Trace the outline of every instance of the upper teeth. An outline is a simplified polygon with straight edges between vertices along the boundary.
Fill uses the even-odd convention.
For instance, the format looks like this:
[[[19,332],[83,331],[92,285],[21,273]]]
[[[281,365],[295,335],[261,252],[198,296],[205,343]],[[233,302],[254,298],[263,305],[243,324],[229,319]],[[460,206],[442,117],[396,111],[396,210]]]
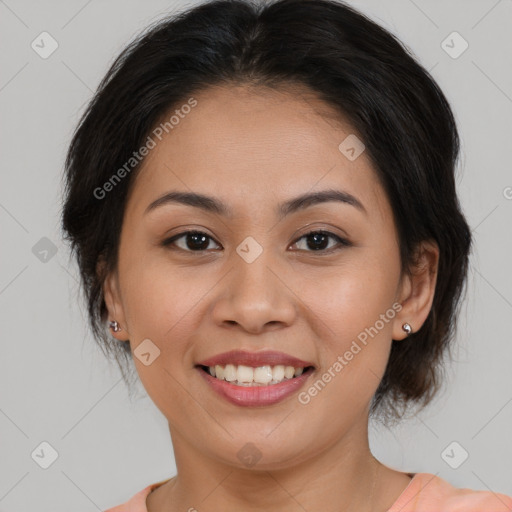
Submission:
[[[249,366],[228,364],[226,366],[218,365],[208,367],[211,375],[221,380],[225,380],[243,386],[276,384],[302,374],[304,368],[298,367],[280,365],[272,366],[268,365],[254,368]]]

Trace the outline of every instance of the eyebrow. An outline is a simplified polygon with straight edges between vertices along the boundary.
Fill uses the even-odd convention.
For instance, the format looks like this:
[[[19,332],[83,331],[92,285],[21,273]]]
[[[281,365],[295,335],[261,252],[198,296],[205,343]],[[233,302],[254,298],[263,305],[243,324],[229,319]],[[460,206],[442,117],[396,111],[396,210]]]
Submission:
[[[306,193],[286,201],[278,206],[276,212],[279,219],[296,212],[318,204],[335,201],[344,203],[354,207],[367,215],[367,211],[363,205],[356,197],[349,193],[341,190],[328,189],[322,191],[310,193]],[[232,210],[216,198],[202,194],[190,192],[171,191],[158,198],[148,205],[144,213],[148,213],[156,208],[164,205],[176,203],[199,208],[208,212],[232,218],[234,216]]]

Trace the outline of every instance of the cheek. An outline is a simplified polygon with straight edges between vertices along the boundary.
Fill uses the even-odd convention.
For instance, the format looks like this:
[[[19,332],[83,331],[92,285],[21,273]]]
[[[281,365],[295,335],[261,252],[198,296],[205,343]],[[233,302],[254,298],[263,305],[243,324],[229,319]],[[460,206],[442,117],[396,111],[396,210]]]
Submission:
[[[362,251],[354,255],[353,259],[345,265],[332,269],[328,273],[324,270],[313,277],[305,278],[300,287],[303,291],[301,297],[321,318],[332,331],[331,335],[336,335],[345,338],[355,336],[366,327],[374,324],[379,318],[383,314],[392,307],[398,280],[398,271],[392,259],[376,258],[369,254],[364,255]]]
[[[392,321],[395,315],[393,304],[393,285],[386,270],[373,267],[373,271],[369,273],[365,264],[340,273],[333,279],[320,283],[314,298],[310,296],[309,303],[317,318],[317,325],[321,325],[321,367],[318,378],[323,382],[328,381],[325,385],[321,384],[310,392],[323,397],[315,403],[319,411],[327,402],[338,411],[349,411],[347,418],[362,413],[374,394],[384,373],[389,357],[391,343]]]
[[[342,407],[355,407],[370,400],[375,391],[385,370],[389,356],[393,322],[396,312],[393,308],[396,288],[399,276],[399,268],[393,248],[389,251],[371,251],[366,248],[358,253],[349,263],[330,272],[327,279],[317,278],[314,288],[309,285],[300,288],[310,291],[304,299],[318,318],[317,325],[321,325],[322,353],[322,371],[336,375],[325,396],[333,393],[331,399]],[[344,389],[351,389],[350,396],[345,396]],[[335,388],[340,394],[336,395]]]
[[[130,330],[130,334],[139,339],[149,338],[154,339],[157,343],[176,336],[176,332],[182,332],[184,327],[190,322],[194,309],[207,289],[205,283],[201,283],[194,274],[193,269],[172,265],[158,258],[142,257],[125,258],[124,265],[120,264],[120,271],[124,277],[122,291],[126,320]]]

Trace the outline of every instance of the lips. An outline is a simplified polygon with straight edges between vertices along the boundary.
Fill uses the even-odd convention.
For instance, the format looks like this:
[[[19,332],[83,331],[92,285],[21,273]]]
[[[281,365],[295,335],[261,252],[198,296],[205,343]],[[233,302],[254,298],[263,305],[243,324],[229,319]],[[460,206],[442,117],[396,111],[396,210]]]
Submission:
[[[243,350],[231,350],[201,361],[195,365],[200,376],[217,395],[237,406],[261,407],[275,404],[297,392],[312,376],[315,372],[315,367],[312,363],[282,352],[265,350],[265,351],[254,352]],[[224,380],[224,371],[229,373],[230,377]],[[256,371],[261,371],[266,374],[256,376]],[[221,371],[220,376],[215,376],[217,371]],[[285,379],[280,382],[274,382],[274,378],[278,380]],[[254,374],[249,370],[254,367]],[[232,373],[237,368],[236,375]],[[241,378],[243,382],[237,382]],[[249,382],[245,381],[249,377]],[[236,383],[232,381],[236,378]]]
[[[234,405],[244,407],[267,407],[278,403],[298,392],[314,374],[314,368],[310,367],[300,376],[288,379],[278,384],[262,386],[260,387],[256,386],[244,387],[212,377],[209,373],[199,369],[198,374],[214,392],[224,400]]]
[[[196,366],[202,366],[211,367],[216,365],[220,365],[224,366],[228,364],[250,366],[248,367],[275,366],[280,365],[306,368],[305,367],[315,366],[312,363],[278,351],[268,351],[252,352],[241,350],[233,350],[231,351],[222,353],[207,359],[198,362]]]

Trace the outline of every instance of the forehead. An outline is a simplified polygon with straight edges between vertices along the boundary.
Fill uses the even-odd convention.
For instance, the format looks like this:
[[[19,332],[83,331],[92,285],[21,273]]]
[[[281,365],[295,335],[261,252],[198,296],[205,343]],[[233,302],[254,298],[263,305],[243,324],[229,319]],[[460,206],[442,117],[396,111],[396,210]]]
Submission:
[[[277,90],[259,87],[225,86],[211,88],[194,95],[197,105],[173,120],[177,123],[162,136],[146,158],[136,181],[133,194],[143,206],[168,189],[190,191],[214,195],[241,212],[248,206],[294,197],[309,191],[331,188],[340,188],[358,197],[370,209],[377,209],[380,215],[385,214],[386,201],[370,160],[364,152],[352,162],[340,151],[339,146],[347,137],[356,135],[352,127],[332,108],[306,89],[298,87]],[[161,119],[163,123],[179,109],[179,105]]]

